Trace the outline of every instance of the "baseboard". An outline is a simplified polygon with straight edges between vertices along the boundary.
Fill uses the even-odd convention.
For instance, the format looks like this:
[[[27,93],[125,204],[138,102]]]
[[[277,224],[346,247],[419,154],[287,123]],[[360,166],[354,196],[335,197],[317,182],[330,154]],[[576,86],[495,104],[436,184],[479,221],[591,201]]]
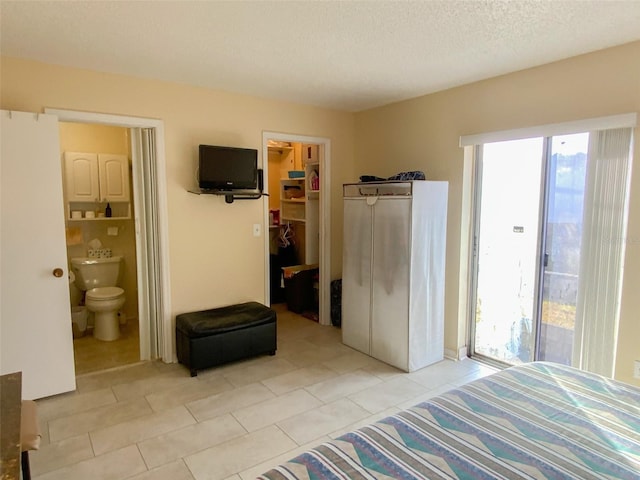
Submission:
[[[461,360],[468,358],[468,350],[467,346],[463,346],[458,349],[458,359]]]
[[[458,359],[455,351],[451,349],[446,349],[445,347],[444,352],[444,358],[447,359],[455,361],[459,360]]]
[[[447,359],[455,361],[463,360],[463,359],[467,358],[467,346],[463,346],[458,349],[457,352],[455,350],[449,349],[444,348],[444,357]]]

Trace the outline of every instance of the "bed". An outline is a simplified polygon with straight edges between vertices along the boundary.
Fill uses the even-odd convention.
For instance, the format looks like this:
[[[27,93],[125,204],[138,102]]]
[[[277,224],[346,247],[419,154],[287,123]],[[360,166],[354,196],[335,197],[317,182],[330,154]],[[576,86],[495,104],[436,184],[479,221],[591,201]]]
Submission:
[[[544,362],[535,362],[510,368],[442,394],[416,406],[323,444],[263,474],[260,480],[309,479],[409,479],[438,478],[457,479],[523,479],[537,478],[564,479],[640,479],[640,389],[568,367]]]

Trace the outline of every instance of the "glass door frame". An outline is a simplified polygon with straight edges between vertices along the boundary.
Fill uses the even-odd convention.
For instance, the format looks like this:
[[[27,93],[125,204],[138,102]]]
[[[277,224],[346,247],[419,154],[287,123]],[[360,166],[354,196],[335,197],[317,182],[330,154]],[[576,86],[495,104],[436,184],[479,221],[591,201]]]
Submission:
[[[509,367],[508,363],[476,352],[475,346],[476,334],[477,288],[479,265],[479,238],[481,215],[483,144],[473,146],[473,163],[474,177],[472,196],[473,200],[471,219],[472,228],[471,235],[471,250],[469,270],[468,321],[467,333],[468,337],[468,356],[499,367]],[[536,271],[534,287],[534,294],[532,326],[532,338],[533,360],[537,360],[540,342],[540,328],[543,299],[542,293],[545,268],[544,262],[545,258],[547,227],[549,200],[549,178],[550,172],[549,165],[551,154],[551,137],[542,137],[542,160],[540,180],[540,200],[538,208],[538,229],[536,255]]]

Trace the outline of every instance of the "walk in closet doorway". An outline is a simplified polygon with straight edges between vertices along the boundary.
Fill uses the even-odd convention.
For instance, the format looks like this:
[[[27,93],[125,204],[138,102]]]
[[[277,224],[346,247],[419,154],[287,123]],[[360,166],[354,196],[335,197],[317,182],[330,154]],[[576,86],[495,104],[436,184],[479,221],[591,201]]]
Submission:
[[[298,306],[304,314],[324,325],[330,325],[330,210],[329,206],[330,178],[330,140],[326,138],[267,132],[263,132],[263,165],[265,189],[269,195],[265,207],[265,224],[270,232],[265,237],[265,299],[270,303],[285,303],[286,299],[281,267],[317,269],[318,273],[310,292],[306,287],[303,297],[312,301]]]

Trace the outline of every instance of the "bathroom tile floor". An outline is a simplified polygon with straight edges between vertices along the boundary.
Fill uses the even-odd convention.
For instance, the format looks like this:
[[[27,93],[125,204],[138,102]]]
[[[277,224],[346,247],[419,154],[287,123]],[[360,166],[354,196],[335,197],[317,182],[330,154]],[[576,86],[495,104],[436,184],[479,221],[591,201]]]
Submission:
[[[470,360],[458,362],[443,361],[409,375],[342,345],[340,329],[323,326],[276,306],[278,313],[278,350],[275,357],[263,356],[199,372],[194,379],[183,365],[158,362],[140,362],[131,366],[77,376],[77,391],[37,401],[43,436],[41,449],[30,454],[33,478],[40,480],[75,479],[115,480],[122,479],[187,480],[200,479],[247,480],[317,444],[411,406],[448,389],[494,372],[491,368]]]
[[[76,375],[80,375],[139,362],[140,357],[139,348],[139,329],[137,319],[128,319],[126,324],[120,327],[120,338],[114,341],[107,342],[98,340],[93,337],[92,331],[88,330],[84,336],[73,340]]]

